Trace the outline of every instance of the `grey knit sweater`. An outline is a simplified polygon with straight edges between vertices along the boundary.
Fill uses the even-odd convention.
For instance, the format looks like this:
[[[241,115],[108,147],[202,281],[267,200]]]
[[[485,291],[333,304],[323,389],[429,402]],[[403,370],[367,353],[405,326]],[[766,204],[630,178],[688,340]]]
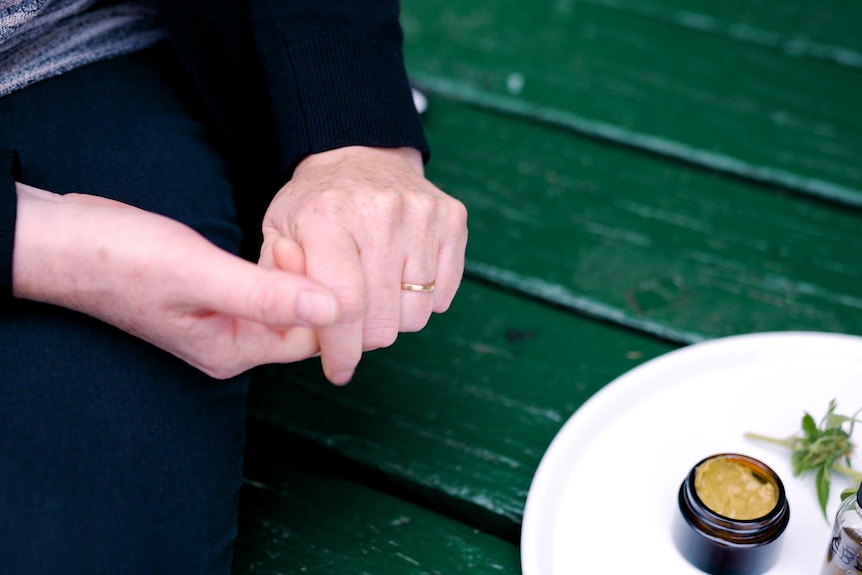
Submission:
[[[165,35],[153,11],[145,4],[133,1],[107,3],[96,0],[0,0],[0,97],[33,83],[89,63],[136,51],[152,45],[163,39]]]

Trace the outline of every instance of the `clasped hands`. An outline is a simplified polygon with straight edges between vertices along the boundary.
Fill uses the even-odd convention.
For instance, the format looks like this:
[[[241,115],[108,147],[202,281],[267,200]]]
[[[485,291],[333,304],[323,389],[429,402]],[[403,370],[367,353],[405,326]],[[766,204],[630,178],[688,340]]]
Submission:
[[[340,319],[332,325],[316,330],[324,373],[331,382],[339,384],[348,382],[363,352],[392,345],[399,332],[416,332],[425,326],[432,312],[443,313],[449,306],[461,281],[467,237],[466,210],[461,203],[442,192],[424,178],[421,155],[415,149],[383,149],[348,147],[308,157],[297,167],[293,179],[275,196],[263,221],[264,240],[259,264],[305,275],[332,290],[340,301]],[[401,290],[403,284],[434,285],[433,291]]]
[[[13,290],[16,296],[59,305],[94,316],[166,350],[214,377],[226,378],[261,364],[294,362],[319,354],[326,377],[336,385],[349,382],[363,352],[393,344],[399,332],[422,330],[433,312],[441,313],[449,307],[462,277],[467,235],[465,207],[424,179],[421,157],[416,150],[347,147],[307,157],[272,201],[263,222],[264,239],[257,265],[222,251],[182,223],[111,200],[82,194],[59,195],[18,183],[18,212],[13,260]],[[402,282],[420,285],[434,283],[434,291],[401,290]]]

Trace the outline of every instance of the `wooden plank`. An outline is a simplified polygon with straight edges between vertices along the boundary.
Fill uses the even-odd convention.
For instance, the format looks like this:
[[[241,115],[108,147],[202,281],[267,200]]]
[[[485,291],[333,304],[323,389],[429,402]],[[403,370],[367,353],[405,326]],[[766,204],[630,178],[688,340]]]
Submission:
[[[462,573],[515,574],[520,572],[518,547],[482,533],[428,510],[376,491],[339,474],[339,468],[316,450],[282,433],[252,425],[247,452],[245,469],[247,480],[242,491],[238,541],[235,546],[234,575],[283,575],[297,573],[328,575],[369,573],[415,575]]]
[[[521,515],[532,476],[548,444],[572,412],[601,387],[631,367],[676,347],[562,311],[476,282],[466,281],[450,312],[434,318],[424,332],[403,335],[393,347],[366,354],[351,385],[335,389],[321,378],[318,361],[259,369],[249,398],[251,416],[322,446],[363,467],[379,489],[408,498],[513,543],[518,541]]]
[[[430,91],[504,113],[514,115],[750,179],[858,206],[862,205],[862,117],[857,113],[862,84],[862,71],[821,60],[791,57],[771,48],[716,35],[600,5],[542,0],[526,3],[515,0],[489,0],[455,4],[438,0],[411,1],[403,3],[408,66],[415,79]]]
[[[862,250],[862,213],[762,187],[615,146],[609,146],[530,122],[516,121],[444,99],[432,98],[426,126],[435,153],[427,173],[438,185],[464,201],[470,213],[469,274],[592,315],[685,343],[742,332],[802,329],[862,334],[862,272],[857,259]]]
[[[568,4],[592,3],[633,12],[645,17],[664,21],[741,41],[763,45],[781,51],[790,56],[824,59],[842,65],[858,68],[862,67],[862,36],[858,33],[862,21],[862,3],[837,0],[776,2],[772,0],[733,0],[721,2],[710,0],[573,0]]]

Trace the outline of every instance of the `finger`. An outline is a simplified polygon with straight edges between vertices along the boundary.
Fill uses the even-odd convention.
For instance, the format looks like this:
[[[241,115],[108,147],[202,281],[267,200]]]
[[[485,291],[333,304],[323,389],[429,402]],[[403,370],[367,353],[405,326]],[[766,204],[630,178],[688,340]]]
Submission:
[[[358,249],[352,236],[341,228],[333,227],[327,229],[318,228],[314,234],[300,242],[305,258],[308,277],[325,285],[338,297],[341,307],[341,317],[335,325],[317,331],[321,350],[321,361],[324,374],[334,384],[346,384],[352,377],[363,351],[363,324],[365,313],[366,288]]]
[[[438,258],[438,278],[435,288],[435,294],[433,308],[434,313],[442,313],[448,310],[451,304],[463,278],[465,260],[466,236],[460,239],[445,243],[441,246]]]
[[[258,323],[246,322],[238,331],[237,341],[239,349],[243,356],[246,369],[260,365],[278,363],[291,363],[312,357],[319,352],[319,346],[315,330],[311,328],[295,327],[282,331],[270,329]]]
[[[437,313],[443,313],[449,308],[459,287],[463,277],[465,262],[465,253],[468,239],[467,220],[467,212],[463,205],[458,202],[453,210],[448,230],[440,235],[443,239],[440,245],[437,261],[438,269],[433,311]]]
[[[362,339],[364,352],[390,346],[396,341],[400,329],[401,307],[402,303],[401,292],[401,285],[403,270],[403,241],[391,239],[388,236],[363,249],[363,266],[366,285],[366,297]]]
[[[432,312],[435,300],[437,271],[437,241],[436,234],[432,234],[427,240],[411,247],[401,275],[401,281],[418,286],[429,286],[433,284],[433,291],[423,291],[402,289],[399,283],[401,305],[400,322],[400,331],[407,332],[416,332],[425,327]]]
[[[234,321],[231,331],[222,337],[211,337],[220,331],[218,325],[211,325],[204,320],[198,331],[208,331],[207,336],[200,338],[188,337],[185,342],[193,344],[173,351],[179,357],[193,366],[218,379],[224,379],[260,365],[279,363],[291,363],[311,357],[317,353],[318,349],[316,336],[312,328],[290,328],[284,331],[274,330],[259,323],[246,320]],[[193,345],[196,340],[199,344]]]
[[[196,261],[197,273],[188,276],[207,279],[197,283],[195,292],[202,308],[253,321],[275,328],[283,328],[299,325],[321,327],[332,325],[337,321],[340,313],[340,306],[335,294],[307,277],[279,270],[265,269],[227,253],[218,251],[208,258],[201,258]]]
[[[306,274],[305,256],[301,246],[296,242],[289,238],[280,235],[276,240],[272,250],[274,261],[278,268],[288,272],[304,275]],[[312,330],[311,334],[314,346],[313,356],[319,356],[320,348],[317,333]]]

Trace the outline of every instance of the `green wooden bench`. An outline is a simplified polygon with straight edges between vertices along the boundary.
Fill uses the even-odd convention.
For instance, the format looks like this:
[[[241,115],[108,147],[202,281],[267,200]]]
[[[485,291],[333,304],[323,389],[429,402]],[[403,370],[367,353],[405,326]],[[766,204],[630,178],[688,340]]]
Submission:
[[[453,307],[418,334],[404,334],[393,347],[367,354],[350,386],[338,389],[324,382],[317,361],[257,369],[251,397],[249,442],[234,573],[520,573],[519,530],[529,485],[547,445],[574,411],[612,379],[645,361],[684,345],[716,337],[755,331],[809,330],[862,334],[862,48],[862,3],[762,0],[715,3],[704,0],[475,0],[463,2],[405,0],[402,7],[409,70],[431,97],[425,123],[434,152],[428,177],[469,206],[471,231],[466,278]]]

